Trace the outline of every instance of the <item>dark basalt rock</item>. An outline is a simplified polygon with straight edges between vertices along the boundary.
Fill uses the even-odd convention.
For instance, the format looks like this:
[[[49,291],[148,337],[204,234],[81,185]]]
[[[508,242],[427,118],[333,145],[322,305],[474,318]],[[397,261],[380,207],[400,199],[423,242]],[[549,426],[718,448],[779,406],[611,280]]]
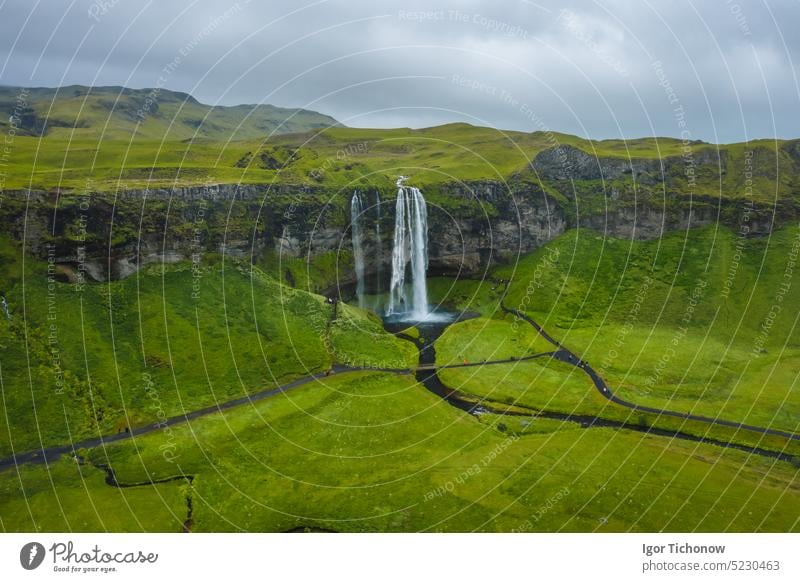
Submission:
[[[331,252],[338,256],[335,277],[343,286],[353,281],[348,202],[351,192],[334,192],[319,186],[280,184],[250,185],[223,185],[121,191],[116,196],[94,193],[83,195],[36,191],[6,192],[0,218],[10,236],[24,242],[26,251],[60,265],[59,275],[73,281],[79,268],[88,278],[98,281],[128,277],[144,265],[190,260],[199,253],[224,252],[226,256],[257,262],[269,254],[310,261]],[[518,256],[542,246],[572,227],[592,228],[620,238],[653,239],[668,231],[689,228],[722,221],[737,230],[744,202],[705,196],[667,200],[638,194],[633,200],[613,197],[601,209],[588,212],[565,192],[562,200],[547,192],[540,181],[518,176],[509,183],[491,180],[443,183],[429,205],[429,273],[480,277],[492,264],[513,262]],[[541,152],[532,162],[537,175],[555,184],[571,179],[618,179],[661,175],[661,162],[594,158],[572,146],[561,146]],[[394,218],[393,189],[380,193],[384,201],[381,226],[382,241],[376,240],[374,217],[367,218],[364,243],[368,276],[389,272]],[[798,214],[793,204],[784,201],[779,208],[753,206],[749,211],[749,235],[768,234],[775,225]],[[716,156],[706,153],[693,159],[695,164],[714,165]],[[665,172],[682,161],[667,157],[664,161]],[[365,195],[372,200],[376,192],[367,190]],[[444,208],[435,201],[450,201]]]
[[[536,156],[531,164],[531,168],[541,180],[555,181],[580,180],[594,180],[611,181],[625,179],[646,187],[664,182],[668,185],[673,177],[684,175],[690,167],[692,172],[709,171],[718,174],[724,171],[727,151],[695,147],[690,142],[684,155],[668,156],[658,159],[632,157],[608,157],[596,156],[570,145],[559,145],[542,151]]]

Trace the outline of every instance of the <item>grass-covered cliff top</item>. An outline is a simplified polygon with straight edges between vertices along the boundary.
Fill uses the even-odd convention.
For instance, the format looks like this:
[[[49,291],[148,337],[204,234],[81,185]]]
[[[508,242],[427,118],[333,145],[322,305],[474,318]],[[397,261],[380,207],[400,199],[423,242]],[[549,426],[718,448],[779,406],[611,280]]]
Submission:
[[[758,140],[747,143],[719,145],[668,138],[591,141],[559,133],[506,131],[457,123],[422,129],[365,129],[336,126],[333,118],[302,110],[282,110],[268,106],[209,107],[179,93],[158,94],[150,105],[145,90],[85,96],[85,88],[63,88],[61,97],[46,108],[31,94],[34,118],[24,120],[17,111],[20,127],[3,156],[4,188],[110,192],[121,190],[209,184],[273,184],[312,185],[335,189],[350,189],[357,186],[391,187],[398,175],[408,175],[412,183],[426,188],[438,184],[481,180],[534,182],[556,194],[580,197],[580,189],[538,167],[534,160],[542,151],[563,148],[571,158],[576,153],[589,155],[590,165],[604,169],[601,180],[575,174],[591,190],[615,189],[627,194],[638,188],[669,194],[732,197],[746,197],[751,187],[754,200],[769,201],[792,197],[800,170],[799,141]],[[0,96],[0,107],[14,111],[9,89]],[[550,165],[562,163],[562,154],[550,155]],[[621,164],[628,167],[623,174],[606,171]],[[147,111],[142,121],[136,115],[144,107]],[[649,175],[640,180],[642,163]],[[580,167],[568,166],[567,171],[580,173]],[[8,136],[9,125],[1,126]]]

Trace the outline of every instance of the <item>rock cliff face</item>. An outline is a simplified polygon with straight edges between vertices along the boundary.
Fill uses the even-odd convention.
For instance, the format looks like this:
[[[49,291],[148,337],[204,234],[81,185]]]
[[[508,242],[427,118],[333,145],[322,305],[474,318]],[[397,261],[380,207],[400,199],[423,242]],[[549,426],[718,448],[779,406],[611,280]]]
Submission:
[[[798,207],[792,195],[780,197],[775,191],[776,167],[787,177],[800,174],[798,147],[793,144],[778,152],[761,145],[740,153],[739,158],[732,162],[728,150],[712,148],[705,144],[686,143],[681,154],[657,158],[594,156],[567,144],[541,151],[530,164],[531,173],[538,180],[551,186],[564,197],[569,226],[583,226],[604,232],[616,238],[650,239],[659,237],[666,232],[720,223],[737,230],[746,222],[749,236],[766,235],[775,227],[799,216]],[[716,192],[732,183],[737,191],[714,195],[706,192]],[[766,185],[773,190],[766,196],[757,196],[755,190]],[[762,200],[776,198],[770,205]]]
[[[540,188],[532,186],[513,188],[499,182],[481,182],[465,184],[447,184],[441,193],[450,199],[481,203],[481,211],[471,212],[450,211],[431,205],[429,234],[430,248],[430,268],[435,273],[449,274],[460,273],[470,275],[481,273],[492,264],[511,261],[518,256],[541,246],[564,232],[567,226],[564,213],[554,199],[544,194]]]
[[[0,208],[0,219],[12,237],[23,242],[27,251],[58,264],[64,277],[71,278],[79,270],[93,280],[124,278],[150,263],[184,261],[211,251],[255,262],[281,257],[313,262],[335,256],[337,282],[345,285],[353,280],[349,218],[349,198],[318,187],[282,185],[215,186],[125,192],[115,197],[99,194],[59,196],[57,192],[7,192]],[[583,180],[592,188],[592,180],[624,180],[636,177],[638,183],[662,180],[662,167],[667,175],[681,159],[633,161],[594,157],[567,145],[540,152],[531,166],[540,181],[519,176],[509,184],[490,181],[444,184],[429,196],[429,273],[479,276],[492,264],[510,261],[550,241],[569,228],[588,227],[622,238],[651,239],[671,230],[685,229],[721,221],[736,229],[739,218],[746,210],[751,234],[766,234],[774,227],[773,207],[742,208],[742,204],[698,197],[689,199],[627,199],[609,187],[590,194],[602,202],[591,209],[575,197],[575,182]],[[364,243],[368,275],[389,271],[394,218],[394,190],[389,186],[384,192],[364,191],[368,208],[381,194],[381,241],[377,237],[376,211],[367,209]],[[797,216],[794,205],[778,208],[778,222]],[[718,165],[720,160],[705,156],[694,163]]]
[[[340,255],[340,283],[351,281],[349,201],[330,199],[330,193],[307,188],[222,186],[127,192],[115,199],[104,195],[60,197],[50,192],[10,193],[0,214],[12,237],[25,243],[26,251],[64,266],[64,273],[80,268],[91,278],[98,281],[127,277],[146,264],[189,260],[198,253],[215,252],[256,261],[269,254],[309,261],[326,254]],[[489,265],[535,249],[563,232],[567,225],[564,214],[556,202],[538,189],[524,189],[513,192],[498,182],[445,186],[442,195],[455,200],[487,202],[487,211],[451,210],[431,203],[429,210],[429,249],[431,273],[478,274]],[[381,240],[377,239],[376,219],[371,215],[365,223],[367,273],[390,269],[394,217],[393,192],[383,192]],[[367,191],[368,200],[375,195]]]
[[[578,148],[568,145],[561,145],[543,151],[535,157],[532,166],[541,179],[551,181],[578,180],[601,180],[612,181],[622,178],[631,179],[642,185],[652,185],[664,182],[669,183],[672,177],[682,174],[688,169],[707,168],[718,171],[726,165],[727,154],[726,150],[688,149],[686,156],[668,156],[661,158],[612,157],[594,156]]]
[[[79,268],[92,279],[100,281],[127,277],[146,264],[189,260],[203,253],[216,252],[232,257],[256,260],[273,250],[283,250],[294,256],[306,255],[312,248],[308,241],[327,241],[327,246],[336,246],[332,241],[342,239],[344,223],[338,209],[325,203],[325,193],[304,187],[215,185],[210,187],[180,188],[172,190],[128,191],[116,197],[98,194],[60,196],[52,192],[8,192],[0,211],[0,218],[13,238],[23,242],[27,252],[64,266],[65,274]]]

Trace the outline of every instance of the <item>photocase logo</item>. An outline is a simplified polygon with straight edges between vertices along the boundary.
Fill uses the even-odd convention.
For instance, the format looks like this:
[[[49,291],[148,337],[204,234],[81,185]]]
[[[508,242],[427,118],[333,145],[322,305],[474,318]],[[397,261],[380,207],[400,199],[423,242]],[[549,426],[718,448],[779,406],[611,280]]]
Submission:
[[[33,570],[40,566],[45,557],[45,549],[43,545],[37,542],[29,542],[23,546],[20,552],[20,562],[23,568],[27,570]]]

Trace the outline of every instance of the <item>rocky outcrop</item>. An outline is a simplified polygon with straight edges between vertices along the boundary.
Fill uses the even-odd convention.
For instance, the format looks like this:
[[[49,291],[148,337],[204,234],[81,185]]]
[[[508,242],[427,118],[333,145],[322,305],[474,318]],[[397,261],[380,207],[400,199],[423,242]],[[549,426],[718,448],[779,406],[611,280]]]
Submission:
[[[310,187],[217,185],[208,187],[129,191],[114,197],[98,194],[61,196],[51,192],[10,193],[0,213],[12,236],[24,242],[28,251],[74,270],[79,269],[95,281],[127,277],[146,264],[183,261],[205,252],[219,252],[231,257],[259,260],[268,253],[307,260],[331,253],[341,256],[340,282],[347,283],[350,278],[349,198]],[[511,190],[497,181],[446,185],[440,194],[454,202],[453,208],[431,204],[429,211],[430,268],[433,273],[477,274],[489,265],[535,249],[563,232],[567,224],[559,205],[537,188]],[[365,245],[368,273],[390,268],[394,216],[393,190],[383,192],[381,240],[377,240],[375,218],[367,219]],[[373,199],[377,192],[366,191],[367,199]]]
[[[691,172],[698,172],[702,167],[718,174],[724,166],[727,155],[727,151],[705,148],[695,148],[688,144],[685,155],[658,158],[628,157],[616,157],[593,155],[571,145],[559,145],[540,152],[533,160],[531,167],[539,178],[547,181],[594,180],[613,181],[623,179],[628,179],[641,185],[651,185],[670,182],[671,178]]]
[[[495,263],[509,262],[520,255],[539,247],[563,233],[567,226],[563,209],[539,188],[531,185],[513,187],[499,182],[482,181],[475,183],[445,185],[441,193],[451,199],[477,203],[477,211],[460,213],[434,209],[430,214],[430,266],[433,272],[445,274],[460,273],[469,275],[480,273]]]
[[[228,257],[258,259],[269,251],[281,249],[281,233],[290,232],[289,237],[304,240],[311,236],[329,240],[342,237],[342,219],[331,220],[336,213],[327,211],[321,193],[304,188],[236,186],[221,186],[125,192],[115,197],[97,193],[61,195],[53,192],[8,192],[0,211],[0,218],[11,236],[23,243],[27,252],[84,273],[91,279],[100,280],[123,278],[150,263],[169,263],[192,259],[208,252],[225,253]],[[297,256],[309,246],[298,243]]]
[[[531,163],[530,174],[549,185],[566,199],[567,219],[570,227],[582,226],[601,231],[618,238],[654,239],[667,232],[720,223],[738,231],[745,229],[748,236],[768,235],[774,228],[800,216],[800,210],[792,191],[800,150],[795,142],[787,142],[780,150],[759,144],[731,152],[724,148],[697,142],[684,142],[680,147],[681,154],[659,158],[596,156],[570,145],[560,145],[540,152]],[[785,176],[779,183],[774,180],[776,174]],[[766,186],[770,191],[757,191]]]
[[[727,205],[723,206],[699,202],[685,207],[669,210],[665,208],[644,204],[637,207],[627,207],[617,208],[609,212],[583,217],[579,222],[580,226],[602,232],[614,238],[637,240],[652,240],[660,237],[669,232],[682,231],[722,222],[735,229],[739,229],[744,222],[734,219],[724,220],[726,211],[734,210],[738,216],[740,208]],[[769,234],[776,226],[770,209],[762,208],[753,208],[747,218],[747,236],[756,236]]]
[[[654,160],[639,160],[620,158],[601,158],[590,154],[578,148],[568,145],[561,145],[541,151],[533,160],[532,167],[541,179],[554,181],[569,180],[612,180],[627,176],[637,176],[654,174],[660,170],[660,164]]]
[[[147,264],[191,260],[205,253],[223,253],[228,257],[259,262],[278,257],[299,259],[313,265],[316,261],[336,262],[331,283],[348,284],[353,278],[349,220],[350,193],[333,193],[320,187],[277,184],[273,185],[218,185],[123,192],[115,196],[94,193],[62,195],[57,192],[6,192],[0,210],[0,219],[12,237],[24,242],[27,251],[56,263],[63,277],[74,277],[78,271],[95,280],[125,278]],[[741,203],[710,197],[673,198],[617,197],[601,187],[595,195],[609,198],[594,210],[568,195],[577,180],[596,180],[652,177],[657,165],[661,181],[660,162],[594,158],[571,146],[560,146],[540,153],[533,162],[537,175],[548,183],[519,176],[509,184],[497,181],[451,182],[425,193],[429,203],[429,273],[479,276],[492,264],[508,262],[547,243],[569,228],[588,227],[622,238],[653,239],[671,230],[681,230],[721,221],[736,229],[744,210]],[[364,190],[367,206],[373,206],[379,194],[383,200],[379,241],[376,212],[368,212],[364,244],[368,275],[389,274],[394,217],[394,189],[389,185],[384,191]],[[775,225],[774,207],[753,207],[746,211],[751,234],[767,234]],[[784,219],[798,215],[794,205],[778,208],[777,216]],[[558,195],[560,182],[571,186]],[[712,163],[711,158],[701,158],[702,163]]]

